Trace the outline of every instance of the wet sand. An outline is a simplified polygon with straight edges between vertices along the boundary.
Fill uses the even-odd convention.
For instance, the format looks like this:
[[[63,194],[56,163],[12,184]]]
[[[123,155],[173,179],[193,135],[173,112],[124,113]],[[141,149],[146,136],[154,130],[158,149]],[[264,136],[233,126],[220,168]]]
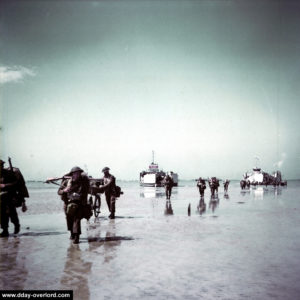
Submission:
[[[102,211],[99,219],[83,220],[81,241],[79,245],[73,245],[66,230],[66,225],[61,202],[56,194],[56,188],[49,188],[36,183],[29,186],[31,197],[28,201],[29,212],[25,213],[19,212],[22,229],[19,235],[1,239],[0,268],[1,272],[0,289],[74,289],[74,299],[289,299],[294,300],[300,296],[300,255],[300,181],[288,182],[288,187],[260,187],[242,193],[237,182],[231,183],[227,198],[220,189],[217,199],[211,200],[207,189],[205,197],[205,205],[199,205],[199,195],[194,182],[183,182],[178,188],[174,188],[171,200],[167,207],[163,189],[159,188],[140,188],[137,183],[120,183],[125,193],[117,202],[117,217],[114,221],[107,218],[108,213],[105,201],[102,196]],[[186,211],[191,203],[191,217]]]

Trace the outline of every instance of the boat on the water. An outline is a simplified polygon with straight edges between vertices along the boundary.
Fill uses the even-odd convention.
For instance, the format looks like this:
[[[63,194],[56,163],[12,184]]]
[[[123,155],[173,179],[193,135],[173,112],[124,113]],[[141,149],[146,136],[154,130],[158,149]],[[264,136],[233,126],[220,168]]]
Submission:
[[[243,176],[245,181],[251,182],[250,183],[250,184],[255,185],[283,185],[281,186],[287,185],[287,182],[282,180],[282,176],[280,171],[276,171],[271,174],[268,173],[261,170],[261,168],[255,167],[254,169],[253,167],[253,172],[246,172]]]
[[[154,162],[154,151],[153,153],[152,162],[149,166],[148,170],[147,170],[140,172],[140,185],[143,186],[158,187],[163,186],[163,181],[167,174],[168,174],[172,177],[174,184],[174,186],[178,186],[178,174],[171,171],[170,172],[166,172],[162,170],[160,170],[158,164]]]

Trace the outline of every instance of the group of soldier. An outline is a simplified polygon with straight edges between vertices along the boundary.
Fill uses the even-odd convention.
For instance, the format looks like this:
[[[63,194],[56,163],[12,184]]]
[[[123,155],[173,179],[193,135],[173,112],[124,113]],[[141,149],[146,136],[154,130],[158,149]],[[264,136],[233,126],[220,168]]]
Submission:
[[[64,209],[66,217],[67,228],[70,232],[70,238],[73,242],[78,245],[81,232],[81,220],[86,217],[88,220],[92,213],[90,204],[88,202],[88,194],[91,192],[90,179],[79,166],[75,166],[65,175],[60,179],[62,180],[58,190],[58,194],[64,203]],[[9,219],[14,225],[14,234],[18,234],[20,230],[20,224],[16,208],[22,206],[22,211],[26,212],[27,208],[25,202],[25,198],[29,197],[28,191],[26,187],[24,179],[19,169],[11,167],[4,168],[5,161],[1,160],[1,181],[0,185],[1,195],[0,199],[1,205],[1,228],[3,229],[0,237],[8,237],[9,233],[8,229],[9,225]],[[106,167],[101,170],[105,174],[101,180],[101,185],[93,186],[93,193],[105,193],[107,205],[110,212],[109,218],[115,219],[116,199],[120,193],[119,188],[116,184],[116,178],[109,172],[110,168]]]
[[[211,191],[211,195],[212,197],[215,196],[216,193],[218,193],[218,189],[220,185],[219,181],[220,180],[215,177],[212,177],[208,179],[208,183]],[[206,182],[202,177],[198,177],[200,178],[197,181],[197,186],[199,190],[200,196],[201,198],[204,197],[204,193],[206,188]],[[224,184],[224,193],[227,194],[230,181],[227,179],[226,179],[223,184]]]
[[[74,166],[71,170],[63,179],[61,184],[58,190],[58,194],[64,203],[64,208],[67,224],[67,228],[70,232],[70,239],[72,239],[74,244],[78,244],[81,231],[81,219],[85,218],[89,219],[91,215],[91,210],[90,205],[87,201],[88,195],[90,192],[90,179],[79,166]],[[107,205],[110,212],[109,219],[115,219],[115,206],[117,194],[116,178],[109,172],[110,170],[107,166],[101,170],[104,174],[102,182],[103,184],[99,186],[93,186],[93,193],[105,193]]]
[[[47,182],[60,179],[62,180],[58,190],[58,194],[64,203],[64,210],[66,218],[67,228],[70,233],[70,237],[76,245],[79,241],[81,230],[81,220],[84,218],[89,219],[92,213],[90,203],[88,203],[88,194],[105,193],[106,202],[110,213],[109,218],[114,219],[116,208],[116,198],[120,196],[120,189],[116,184],[116,178],[110,173],[110,169],[107,167],[102,168],[103,176],[100,184],[91,186],[91,178],[79,167],[75,165],[70,171],[62,177],[57,179],[49,179]],[[25,198],[29,197],[28,191],[26,187],[24,179],[19,169],[13,168],[9,159],[10,168],[4,168],[5,161],[1,160],[1,182],[0,186],[1,192],[1,227],[3,230],[0,237],[9,237],[9,232],[8,230],[9,220],[14,224],[14,235],[20,232],[20,224],[17,212],[15,207],[22,207],[22,212],[27,210],[25,202]],[[170,201],[172,190],[174,183],[171,174],[167,174],[163,181],[167,201]],[[208,181],[212,196],[218,193],[219,181],[216,177],[212,177]],[[197,186],[202,199],[206,188],[206,181],[200,177],[197,181]],[[227,193],[229,180],[224,180],[224,192]]]
[[[170,174],[167,174],[165,178],[163,180],[163,184],[165,188],[166,200],[170,200],[171,195],[174,184],[173,180]],[[219,181],[216,177],[212,177],[208,179],[208,183],[211,191],[211,195],[214,196],[217,192],[218,194],[218,189],[220,185]],[[204,195],[206,187],[206,180],[201,177],[197,180],[197,186],[199,190],[200,195],[201,199]],[[224,184],[224,193],[227,194],[230,181],[226,179],[223,184]]]

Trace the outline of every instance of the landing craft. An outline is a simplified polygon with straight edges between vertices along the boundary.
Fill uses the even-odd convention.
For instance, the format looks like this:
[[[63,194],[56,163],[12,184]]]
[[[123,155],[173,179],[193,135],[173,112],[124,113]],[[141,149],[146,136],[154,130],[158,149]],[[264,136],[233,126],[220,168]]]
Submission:
[[[152,162],[149,166],[149,170],[140,172],[140,185],[143,186],[159,187],[163,186],[163,180],[168,173],[172,177],[174,184],[174,186],[178,186],[178,174],[171,171],[169,172],[165,172],[162,170],[160,170],[158,165],[154,161],[154,150],[153,153]]]
[[[266,172],[262,171],[261,168],[255,167],[254,169],[253,167],[253,172],[247,172],[243,175],[244,179],[245,180],[250,182],[250,184],[254,185],[258,184],[259,185],[286,185],[286,181],[282,181],[282,176],[280,171],[275,172],[271,175]]]

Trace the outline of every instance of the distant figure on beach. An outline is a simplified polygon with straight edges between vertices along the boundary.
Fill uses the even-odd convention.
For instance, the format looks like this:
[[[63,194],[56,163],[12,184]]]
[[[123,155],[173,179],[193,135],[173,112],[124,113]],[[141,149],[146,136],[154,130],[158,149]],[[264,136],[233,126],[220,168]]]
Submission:
[[[224,182],[224,192],[226,195],[228,191],[228,187],[230,182],[227,178]]]
[[[71,169],[71,171],[66,175],[71,177],[62,183],[61,187],[59,188],[58,193],[66,204],[65,210],[66,214],[68,231],[70,231],[70,239],[73,239],[73,244],[78,244],[81,231],[81,220],[84,216],[83,208],[87,203],[87,198],[89,190],[89,181],[88,177],[84,174],[82,169],[76,166]]]
[[[102,171],[104,174],[103,181],[104,183],[105,184],[99,187],[105,191],[105,194],[107,205],[109,209],[110,213],[109,217],[110,219],[114,219],[115,217],[115,206],[117,194],[116,179],[114,176],[109,173],[110,168],[106,167],[105,166],[102,170]]]
[[[251,186],[250,180],[247,180],[246,182],[246,186],[249,190],[250,188],[250,184]]]
[[[169,200],[171,196],[172,190],[174,183],[172,178],[169,173],[168,173],[163,180],[164,188],[165,186],[166,199],[168,199]]]
[[[199,190],[200,196],[200,197],[204,197],[204,193],[206,188],[206,184],[204,179],[201,178],[203,177],[199,177],[198,181],[197,182],[197,186]]]
[[[219,181],[216,177],[211,177],[209,180],[209,184],[211,191],[211,195],[214,196],[216,192],[217,193],[218,193]]]
[[[240,182],[240,186],[243,191],[245,189],[247,184],[246,180],[242,179]]]
[[[12,167],[10,159],[9,158],[10,168],[6,169],[4,167],[5,162],[2,160],[0,160],[1,168],[0,176],[1,175],[0,183],[1,197],[0,195],[1,209],[1,227],[3,230],[0,237],[8,237],[9,235],[8,226],[9,228],[9,219],[14,225],[14,234],[18,234],[20,230],[20,224],[16,208],[22,206],[22,210],[24,213],[27,209],[24,198],[29,196],[25,183],[25,181],[19,169]]]

